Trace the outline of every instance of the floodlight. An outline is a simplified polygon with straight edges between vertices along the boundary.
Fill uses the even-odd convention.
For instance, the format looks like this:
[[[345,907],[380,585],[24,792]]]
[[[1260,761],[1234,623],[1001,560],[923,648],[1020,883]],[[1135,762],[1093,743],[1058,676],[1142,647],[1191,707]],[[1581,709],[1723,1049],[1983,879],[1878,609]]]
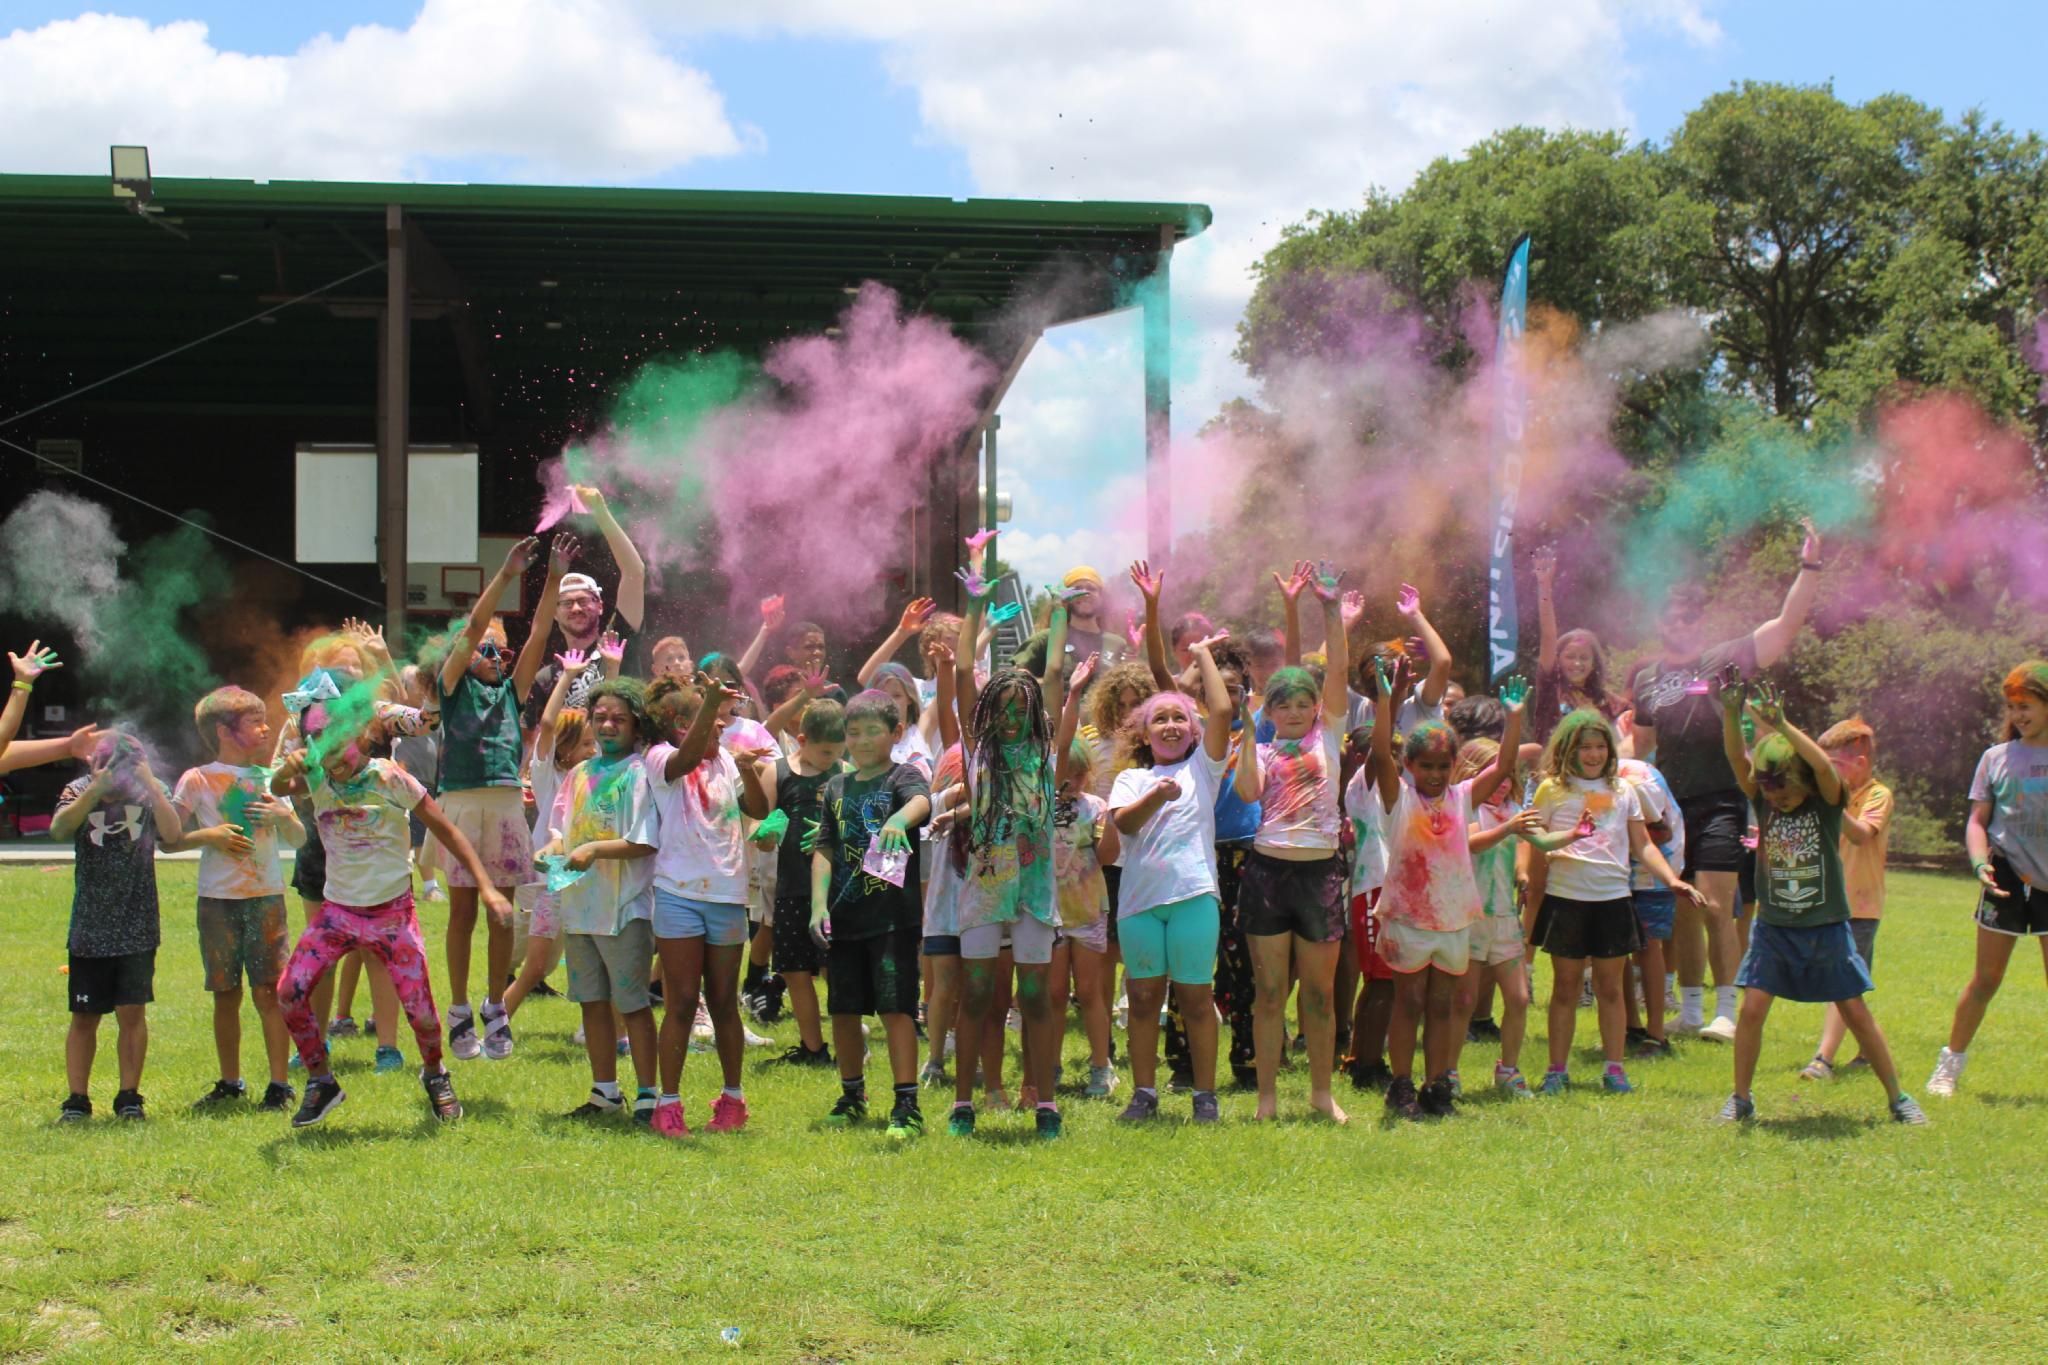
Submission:
[[[116,146],[110,148],[112,192],[117,199],[133,201],[133,206],[139,208],[149,203],[153,197],[153,191],[148,149],[144,146]]]

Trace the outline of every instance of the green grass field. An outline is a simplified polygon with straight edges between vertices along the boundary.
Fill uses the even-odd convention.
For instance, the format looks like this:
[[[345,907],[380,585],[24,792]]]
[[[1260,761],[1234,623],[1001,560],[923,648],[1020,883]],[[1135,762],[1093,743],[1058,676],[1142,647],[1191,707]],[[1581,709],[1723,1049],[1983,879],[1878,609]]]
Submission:
[[[191,916],[192,868],[167,865],[145,1126],[112,1121],[112,1021],[104,1028],[93,1123],[59,1129],[68,870],[1,870],[0,1131],[12,1173],[0,1190],[0,1357],[109,1359],[191,1351],[234,1358],[749,1356],[766,1359],[1243,1358],[2031,1359],[2048,1354],[2042,1247],[2048,1231],[2033,1145],[2048,1097],[2041,976],[2019,956],[1955,1100],[1929,1105],[1933,1126],[1910,1130],[1885,1122],[1879,1085],[1866,1075],[1813,1086],[1794,1075],[1817,1035],[1819,1007],[1779,1006],[1764,1053],[1753,1129],[1709,1123],[1730,1085],[1727,1049],[1692,1041],[1672,1060],[1633,1066],[1639,1094],[1514,1102],[1476,1096],[1454,1122],[1387,1126],[1374,1096],[1356,1096],[1348,1130],[1299,1120],[1255,1130],[1249,1095],[1225,1093],[1225,1124],[1195,1131],[1178,1096],[1151,1130],[1121,1131],[1111,1104],[1069,1099],[1066,1139],[1038,1146],[1023,1115],[988,1116],[971,1142],[943,1135],[943,1100],[927,1099],[932,1135],[899,1149],[880,1130],[822,1131],[836,1088],[828,1073],[750,1070],[751,1126],[742,1134],[669,1145],[625,1124],[591,1129],[557,1120],[588,1088],[571,1005],[543,998],[524,1010],[516,1058],[454,1064],[468,1117],[448,1129],[431,1122],[412,1072],[374,1076],[367,1039],[339,1045],[349,1102],[323,1127],[294,1134],[280,1115],[197,1118],[185,1110],[215,1074]],[[1899,874],[1878,955],[1877,1010],[1915,1091],[1924,1081],[1971,959],[1970,888],[1959,880]],[[718,1083],[712,1058],[693,1056],[683,1089],[698,1124]],[[1579,1077],[1597,1078],[1589,1012],[1581,1014]],[[1287,1113],[1305,1111],[1305,1076],[1282,1078]],[[1525,1063],[1540,1071],[1540,1002]],[[1489,1058],[1471,1049],[1464,1071],[1483,1077]],[[887,1069],[877,1055],[870,1084],[886,1097]],[[440,906],[425,906],[436,956]]]

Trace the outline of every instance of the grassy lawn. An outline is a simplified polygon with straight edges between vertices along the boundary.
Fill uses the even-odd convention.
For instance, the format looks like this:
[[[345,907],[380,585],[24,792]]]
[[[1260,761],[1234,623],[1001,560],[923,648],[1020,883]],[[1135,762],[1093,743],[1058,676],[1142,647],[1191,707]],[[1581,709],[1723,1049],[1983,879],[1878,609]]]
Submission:
[[[1819,1007],[1779,1005],[1756,1088],[1761,1122],[1745,1132],[1708,1123],[1730,1086],[1727,1049],[1692,1041],[1672,1061],[1634,1066],[1637,1095],[1512,1102],[1477,1095],[1451,1123],[1385,1126],[1375,1097],[1357,1096],[1348,1130],[1299,1121],[1255,1131],[1250,1096],[1225,1093],[1225,1124],[1196,1132],[1178,1096],[1150,1131],[1120,1131],[1110,1105],[1071,1099],[1064,1142],[1036,1146],[1024,1116],[988,1116],[972,1142],[943,1135],[944,1101],[927,1097],[931,1136],[898,1149],[880,1131],[825,1132],[816,1125],[837,1093],[829,1074],[749,1071],[752,1124],[744,1134],[668,1145],[626,1125],[586,1129],[555,1119],[588,1089],[571,1006],[542,998],[524,1010],[516,1058],[454,1064],[468,1118],[447,1130],[430,1121],[414,1074],[372,1075],[369,1040],[341,1043],[337,1063],[351,1098],[326,1126],[294,1135],[281,1115],[194,1118],[185,1109],[215,1074],[184,865],[163,869],[166,941],[159,959],[146,1126],[112,1121],[112,1021],[104,1029],[92,1124],[59,1129],[68,870],[0,870],[0,1144],[13,1155],[0,1197],[0,1357],[113,1359],[190,1350],[239,1358],[751,1355],[762,1359],[1169,1358],[2042,1358],[2048,1347],[2037,1135],[2048,1086],[2041,1039],[2048,1009],[2030,952],[2017,958],[1958,1095],[1916,1131],[1886,1123],[1878,1083],[1864,1075],[1815,1086],[1796,1078],[1818,1031]],[[1960,880],[1900,874],[1879,951],[1875,1007],[1915,1091],[1925,1080],[1971,958],[1970,887]],[[694,1124],[717,1088],[714,1059],[693,1055],[683,1085]],[[1305,1111],[1305,1076],[1283,1077],[1283,1106]],[[1541,1001],[1524,1064],[1540,1073]],[[886,1110],[887,1069],[877,1052],[869,1082]],[[1582,1050],[1575,1074],[1596,1081],[1595,1050]],[[1473,1048],[1464,1071],[1484,1077],[1489,1059]],[[425,906],[436,957],[441,906]]]

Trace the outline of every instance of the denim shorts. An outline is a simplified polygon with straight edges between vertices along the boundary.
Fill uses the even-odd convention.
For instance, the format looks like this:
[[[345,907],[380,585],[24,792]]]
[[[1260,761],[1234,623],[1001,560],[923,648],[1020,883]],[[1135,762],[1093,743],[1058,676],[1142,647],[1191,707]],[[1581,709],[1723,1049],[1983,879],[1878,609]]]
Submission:
[[[745,904],[704,901],[686,898],[656,888],[653,898],[652,919],[654,936],[659,939],[703,938],[709,946],[730,946],[745,943],[748,938],[748,908]]]

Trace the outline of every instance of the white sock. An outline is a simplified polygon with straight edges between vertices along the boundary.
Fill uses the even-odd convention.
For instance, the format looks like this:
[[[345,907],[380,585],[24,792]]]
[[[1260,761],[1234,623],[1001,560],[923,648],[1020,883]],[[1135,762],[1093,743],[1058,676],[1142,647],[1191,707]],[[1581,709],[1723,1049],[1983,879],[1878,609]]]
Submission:
[[[1734,1018],[1736,1007],[1737,989],[1732,986],[1716,986],[1716,1017]]]
[[[615,1082],[593,1082],[593,1091],[616,1103],[622,1101],[622,1095],[619,1085]]]
[[[734,1100],[744,1102],[743,1088],[739,1087],[722,1087],[721,1095]]]
[[[1703,987],[1697,986],[1680,987],[1681,1013],[1683,1019],[1697,1022],[1703,1018]]]
[[[467,1004],[451,1004],[448,1010],[449,1019],[471,1017],[472,1007]]]
[[[658,1105],[678,1104],[680,1101],[678,1093],[664,1092],[658,1095]]]

